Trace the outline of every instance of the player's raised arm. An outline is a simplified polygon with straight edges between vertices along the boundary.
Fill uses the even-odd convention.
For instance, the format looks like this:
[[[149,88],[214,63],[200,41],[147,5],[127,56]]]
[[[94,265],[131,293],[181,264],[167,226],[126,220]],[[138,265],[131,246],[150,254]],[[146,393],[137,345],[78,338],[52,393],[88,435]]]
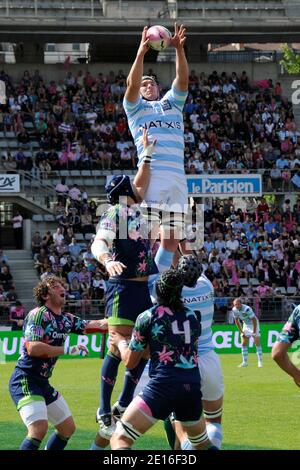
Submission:
[[[173,84],[177,90],[182,91],[187,91],[188,87],[189,79],[189,69],[185,53],[184,46],[186,39],[186,28],[182,25],[178,26],[175,22],[175,31],[174,35],[171,40],[171,44],[175,47],[176,51],[176,76]]]
[[[85,335],[86,334],[97,333],[106,333],[108,330],[108,320],[104,318],[105,319],[97,320],[92,320],[88,322],[84,330]]]
[[[142,201],[149,185],[151,173],[150,167],[152,155],[157,141],[155,139],[151,144],[149,141],[147,132],[144,128],[143,133],[143,144],[144,150],[141,155],[142,163],[139,167],[138,171],[133,181],[133,187],[139,203]]]
[[[143,75],[144,57],[149,48],[149,41],[146,37],[148,28],[147,26],[143,29],[141,41],[137,53],[135,60],[130,70],[129,74],[127,78],[127,89],[125,93],[125,98],[130,102],[135,102],[138,100],[140,93],[141,80]]]

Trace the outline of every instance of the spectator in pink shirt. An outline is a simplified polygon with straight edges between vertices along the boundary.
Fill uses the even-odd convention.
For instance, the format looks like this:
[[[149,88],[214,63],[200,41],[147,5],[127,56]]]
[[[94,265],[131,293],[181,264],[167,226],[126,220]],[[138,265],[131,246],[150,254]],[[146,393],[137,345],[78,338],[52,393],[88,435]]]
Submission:
[[[21,302],[20,301],[16,301],[14,307],[13,305],[10,309],[10,313],[9,318],[12,323],[12,331],[15,331],[22,330],[23,325],[25,316],[25,309]]]
[[[259,286],[257,288],[257,292],[260,298],[261,297],[265,297],[272,294],[273,291],[272,290],[267,284],[266,286],[264,281],[261,281]]]

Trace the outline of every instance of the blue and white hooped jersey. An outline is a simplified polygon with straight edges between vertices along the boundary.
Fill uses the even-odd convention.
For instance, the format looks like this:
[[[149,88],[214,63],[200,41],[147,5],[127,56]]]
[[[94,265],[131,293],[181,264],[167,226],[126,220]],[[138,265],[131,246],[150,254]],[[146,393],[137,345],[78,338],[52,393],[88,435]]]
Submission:
[[[123,104],[128,120],[129,127],[133,137],[138,153],[140,165],[141,161],[140,156],[143,150],[143,140],[142,142],[143,128],[147,129],[150,142],[157,138],[157,143],[154,150],[152,158],[151,169],[154,173],[168,172],[174,176],[180,177],[185,176],[184,167],[184,127],[182,111],[187,97],[187,92],[178,91],[173,85],[160,101],[147,101],[140,96],[137,102],[132,103],[124,98]]]
[[[199,310],[201,314],[201,333],[198,344],[198,354],[200,355],[214,349],[212,342],[212,330],[211,328],[213,320],[214,310],[214,289],[212,283],[203,273],[198,280],[196,286],[191,288],[186,286],[183,287],[182,294],[184,305],[195,311]]]
[[[248,328],[252,329],[253,325],[252,318],[256,317],[256,316],[251,307],[243,303],[240,309],[238,309],[235,307],[232,308],[234,319],[238,319],[242,321],[246,326]]]

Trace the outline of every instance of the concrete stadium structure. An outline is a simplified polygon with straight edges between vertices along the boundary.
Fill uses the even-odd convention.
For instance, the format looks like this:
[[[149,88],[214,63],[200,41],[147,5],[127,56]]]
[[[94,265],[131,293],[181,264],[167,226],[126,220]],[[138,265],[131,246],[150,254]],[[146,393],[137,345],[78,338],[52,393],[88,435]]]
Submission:
[[[70,43],[91,43],[91,60],[105,62],[114,60],[131,61],[139,39],[142,25],[160,23],[172,28],[174,21],[184,22],[188,29],[188,33],[192,40],[188,42],[187,53],[189,60],[195,60],[204,49],[206,44],[213,42],[290,42],[300,41],[300,3],[296,0],[235,1],[209,0],[192,1],[188,0],[137,0],[67,0],[63,1],[51,0],[1,0],[0,5],[0,41],[18,44],[16,57],[18,62],[31,62],[42,63],[44,59],[44,45],[49,42]],[[155,60],[155,54],[152,55],[151,60]],[[110,47],[113,42],[115,48]]]

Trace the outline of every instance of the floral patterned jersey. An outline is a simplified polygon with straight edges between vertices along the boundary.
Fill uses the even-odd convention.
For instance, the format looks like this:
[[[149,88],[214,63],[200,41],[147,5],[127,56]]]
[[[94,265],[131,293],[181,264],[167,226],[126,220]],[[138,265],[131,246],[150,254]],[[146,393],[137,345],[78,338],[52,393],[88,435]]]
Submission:
[[[277,341],[284,343],[294,343],[295,341],[300,339],[300,306],[297,306],[293,311],[286,323],[285,323]]]
[[[18,360],[17,367],[25,372],[39,377],[46,378],[51,377],[53,369],[58,357],[51,358],[43,357],[33,357],[28,355],[25,343],[33,341],[39,341],[54,346],[63,346],[66,339],[69,333],[83,334],[87,322],[69,313],[62,313],[60,316],[55,314],[48,308],[44,306],[30,311],[25,320],[23,328],[25,344],[23,344],[20,358]]]
[[[141,215],[139,206],[134,206],[128,207],[125,205],[117,204],[106,211],[101,217],[95,239],[103,239],[112,241],[112,256],[114,260],[121,262],[127,267],[120,276],[115,276],[115,278],[126,279],[147,276],[151,274],[156,274],[158,271],[152,255],[150,241],[148,235],[148,226],[146,221]]]
[[[200,312],[185,308],[181,311],[176,313],[172,311],[167,307],[160,305],[151,308],[140,314],[137,319],[132,334],[129,349],[136,352],[143,351],[148,345],[150,350],[150,366],[149,375],[151,378],[156,377],[173,378],[177,381],[184,382],[187,380],[198,382],[200,378],[199,370],[197,365],[198,361],[197,353],[198,339],[201,333],[201,321]]]

